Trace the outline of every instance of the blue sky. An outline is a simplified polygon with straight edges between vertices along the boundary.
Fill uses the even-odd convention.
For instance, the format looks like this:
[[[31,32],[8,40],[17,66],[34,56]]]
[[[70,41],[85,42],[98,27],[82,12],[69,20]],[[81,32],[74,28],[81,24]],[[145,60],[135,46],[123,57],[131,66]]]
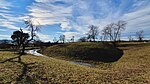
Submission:
[[[13,32],[13,31],[18,30],[20,27],[25,29],[23,30],[27,33],[27,29],[24,28],[25,26],[23,21],[29,18],[31,18],[35,21],[35,25],[37,20],[41,25],[41,31],[37,33],[41,40],[46,41],[52,41],[55,36],[57,38],[62,34],[66,35],[66,38],[69,39],[74,35],[76,39],[80,37],[85,35],[85,34],[88,30],[88,26],[90,25],[94,25],[98,26],[100,31],[104,28],[103,27],[112,22],[117,22],[118,20],[122,20],[127,21],[127,25],[125,30],[122,35],[122,39],[126,39],[129,35],[133,35],[134,36],[136,31],[140,30],[144,30],[145,39],[146,38],[150,39],[150,0],[0,0],[0,39],[11,39],[10,37]]]

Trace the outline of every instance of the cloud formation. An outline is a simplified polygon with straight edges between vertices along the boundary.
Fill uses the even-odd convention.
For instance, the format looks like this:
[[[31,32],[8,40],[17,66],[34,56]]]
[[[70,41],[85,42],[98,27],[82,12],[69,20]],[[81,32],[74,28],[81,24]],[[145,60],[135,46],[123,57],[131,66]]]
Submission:
[[[118,0],[94,0],[96,1],[90,0],[69,0],[67,3],[67,0],[35,0],[36,2],[31,6],[29,6],[29,11],[31,12],[28,14],[36,18],[40,21],[42,25],[46,25],[59,24],[62,30],[66,30],[68,32],[67,30],[73,29],[83,34],[86,32],[87,32],[87,26],[92,24],[97,26],[101,29],[107,24],[112,22],[116,22],[118,20],[124,20],[128,22],[127,31],[125,32],[129,32],[130,30],[134,31],[138,29],[136,28],[139,28],[144,27],[141,29],[148,29],[148,28],[150,25],[148,22],[149,22],[150,18],[150,7],[149,0],[125,0],[116,1]]]
[[[17,18],[15,17],[17,16],[13,15],[13,11],[9,10],[13,7],[12,3],[11,3],[8,1],[4,0],[0,0],[0,26],[6,28],[14,30],[18,30],[19,29],[15,24],[18,22],[20,22],[20,20],[21,19]]]
[[[104,26],[112,22],[117,22],[118,20],[122,20],[127,21],[127,25],[126,30],[123,34],[123,36],[133,35],[137,30],[142,30],[146,31],[143,33],[147,34],[150,30],[149,28],[150,26],[150,1],[148,0],[93,0],[43,0],[34,0],[31,4],[26,6],[26,12],[22,15],[14,15],[14,11],[10,10],[14,5],[6,0],[1,0],[0,3],[1,8],[0,9],[0,25],[1,27],[5,27],[11,29],[17,29],[20,27],[16,24],[19,24],[24,19],[31,18],[38,21],[42,26],[49,26],[49,31],[54,30],[50,28],[54,25],[57,25],[59,31],[55,32],[62,32],[58,34],[64,34],[68,38],[69,38],[74,35],[74,36],[78,36],[80,33],[80,36],[84,35],[88,30],[88,26],[90,25],[94,25],[98,26],[100,31],[102,30]],[[43,35],[41,32],[39,35],[48,39],[50,39],[50,36],[46,34],[45,35],[43,31]],[[17,16],[19,18],[14,18]],[[2,30],[0,30],[0,31],[4,31]]]

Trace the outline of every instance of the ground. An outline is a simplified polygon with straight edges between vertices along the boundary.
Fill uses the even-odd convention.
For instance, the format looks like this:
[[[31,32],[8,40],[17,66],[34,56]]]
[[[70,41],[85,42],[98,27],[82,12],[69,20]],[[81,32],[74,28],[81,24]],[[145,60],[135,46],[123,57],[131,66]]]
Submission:
[[[23,84],[30,83],[45,83],[70,84],[99,84],[103,83],[108,84],[108,83],[115,84],[149,84],[150,82],[150,44],[148,43],[123,43],[118,47],[123,50],[124,54],[123,55],[118,61],[109,63],[95,62],[96,67],[90,67],[78,65],[71,63],[67,61],[58,59],[52,58],[37,57],[32,55],[23,55],[21,60],[19,61],[15,57],[19,55],[12,52],[6,51],[0,52],[0,83],[19,83]],[[16,59],[9,59],[11,58],[15,58]]]

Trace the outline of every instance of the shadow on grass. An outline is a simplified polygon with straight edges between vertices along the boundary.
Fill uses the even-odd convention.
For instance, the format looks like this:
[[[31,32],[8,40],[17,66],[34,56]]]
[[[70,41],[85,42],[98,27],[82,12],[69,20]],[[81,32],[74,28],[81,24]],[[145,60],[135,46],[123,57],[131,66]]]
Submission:
[[[148,45],[150,45],[150,43],[143,43],[139,44],[120,44],[116,46],[118,47],[140,47]]]
[[[23,66],[21,70],[22,70],[20,75],[16,78],[16,82],[19,83],[32,83],[33,81],[31,77],[27,75],[27,73],[29,69],[30,67],[31,70],[31,67],[28,66],[31,65],[36,64],[34,63],[26,63],[21,60],[21,57],[24,55],[20,55],[18,56],[13,58],[7,59],[3,61],[0,62],[1,63],[10,62],[17,63]],[[19,59],[16,61],[14,61],[14,59]]]
[[[84,54],[81,53],[79,56],[83,58],[80,59],[87,60],[91,60],[100,62],[109,63],[118,61],[123,55],[123,53],[124,55],[123,50],[116,48],[112,50],[106,49],[92,48],[94,49],[87,50],[90,52],[87,52]]]

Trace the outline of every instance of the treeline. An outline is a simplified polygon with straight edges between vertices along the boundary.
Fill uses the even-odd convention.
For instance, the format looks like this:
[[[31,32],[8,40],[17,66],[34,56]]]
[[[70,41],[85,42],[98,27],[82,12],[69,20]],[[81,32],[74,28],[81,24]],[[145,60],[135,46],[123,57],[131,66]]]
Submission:
[[[91,25],[88,27],[89,31],[84,35],[86,36],[82,36],[77,40],[75,41],[82,42],[92,42],[101,41],[105,41],[114,42],[112,43],[123,41],[122,39],[121,41],[121,36],[123,32],[124,31],[125,31],[127,23],[126,21],[119,20],[119,21],[115,23],[111,23],[107,25],[101,30],[100,30],[98,26],[92,25]],[[147,41],[149,40],[143,40],[144,36],[144,31],[142,30],[138,30],[140,31],[135,31],[135,34],[134,35],[126,36],[126,38],[127,36],[126,41],[128,40],[129,41],[140,41],[138,42]],[[66,41],[65,35],[60,35],[60,36],[57,40],[56,37],[54,37],[53,42],[56,43],[64,43],[65,41],[68,42],[74,42],[75,36],[71,36],[73,37],[71,38],[67,40]]]

